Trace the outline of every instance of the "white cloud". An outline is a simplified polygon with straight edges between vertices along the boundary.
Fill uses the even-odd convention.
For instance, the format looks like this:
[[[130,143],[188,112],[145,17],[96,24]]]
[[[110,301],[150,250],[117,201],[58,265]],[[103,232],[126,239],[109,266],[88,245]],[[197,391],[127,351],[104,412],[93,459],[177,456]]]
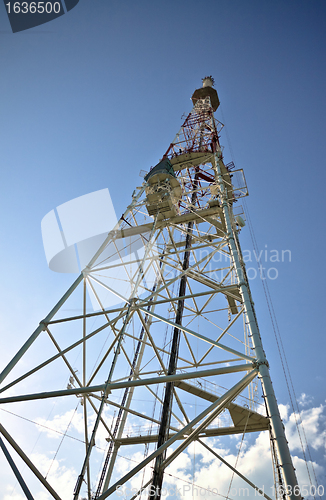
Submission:
[[[280,413],[282,419],[286,420],[288,419],[289,405],[290,404],[285,405],[281,404],[278,405]]]
[[[80,434],[82,434],[84,429],[83,421],[83,417],[81,412],[77,412],[73,409],[68,411],[61,415],[55,415],[52,420],[40,418],[36,418],[36,422],[41,425],[39,427],[40,432],[47,433],[47,436],[53,438],[61,439],[63,436],[59,433],[65,433],[68,427],[68,433],[74,429]]]
[[[303,407],[306,406],[311,405],[312,401],[313,401],[313,397],[306,395],[308,394],[302,393],[298,400],[299,405]]]
[[[310,485],[310,481],[315,484],[314,474],[312,470],[312,464],[317,477],[321,475],[324,471],[323,467],[315,462],[310,462],[306,463],[306,461],[301,458],[294,456],[293,458],[293,462],[296,472],[300,486],[302,487],[305,485]],[[307,473],[309,469],[309,474]]]
[[[42,432],[47,434],[47,437],[58,439],[62,439],[62,435],[67,432],[68,437],[70,435],[74,436],[76,430],[79,435],[77,439],[84,440],[84,419],[82,406],[78,408],[80,409],[76,412],[72,409],[60,415],[60,414],[55,415],[52,420],[49,419],[37,418],[36,421],[40,425],[39,430]],[[107,443],[108,433],[104,426],[100,422],[96,435],[96,448],[94,449],[103,453],[103,449],[107,448],[108,442]],[[88,436],[91,436],[96,418],[96,414],[91,410],[89,410],[88,421]],[[114,412],[109,408],[104,408],[103,415],[105,421],[110,421],[110,415]]]
[[[18,492],[12,491],[14,490],[13,487],[9,486],[7,486],[6,489],[8,492],[3,498],[3,500],[26,500],[26,496]],[[17,489],[19,488],[17,485]]]
[[[302,421],[302,425],[299,425],[303,448],[306,449],[306,440],[312,448],[316,450],[322,447],[326,450],[326,437],[325,418],[323,414],[325,408],[324,404],[319,406],[307,409],[300,412],[300,420],[298,414],[291,413],[288,420],[285,424],[286,433],[290,448],[291,451],[297,450],[301,451],[301,442],[297,430],[297,422]]]

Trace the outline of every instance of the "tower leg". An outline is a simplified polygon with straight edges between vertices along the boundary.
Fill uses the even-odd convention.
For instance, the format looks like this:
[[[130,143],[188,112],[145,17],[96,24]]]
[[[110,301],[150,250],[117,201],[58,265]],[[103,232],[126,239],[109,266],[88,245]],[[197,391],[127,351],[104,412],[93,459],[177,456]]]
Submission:
[[[241,264],[240,259],[239,251],[237,247],[237,237],[231,223],[230,208],[227,198],[227,193],[221,170],[218,155],[215,153],[215,162],[217,178],[222,200],[222,207],[227,233],[228,241],[238,280],[240,293],[242,297],[249,328],[257,361],[257,365],[261,379],[264,396],[266,402],[272,430],[272,434],[275,441],[283,473],[286,490],[291,493],[287,496],[292,500],[294,500],[301,497],[300,493],[294,493],[299,490],[297,480],[289,449],[285,435],[284,428],[280,415],[269,372],[269,366],[264,352],[254,309],[249,289],[248,282],[244,266]]]

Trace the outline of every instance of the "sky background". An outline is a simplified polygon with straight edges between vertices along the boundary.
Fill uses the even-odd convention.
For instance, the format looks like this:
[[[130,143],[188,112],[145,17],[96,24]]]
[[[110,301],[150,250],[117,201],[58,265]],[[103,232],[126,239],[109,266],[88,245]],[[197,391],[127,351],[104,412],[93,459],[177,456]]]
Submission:
[[[118,216],[124,211],[134,188],[142,182],[139,172],[157,164],[182,124],[181,116],[191,110],[190,97],[205,75],[213,75],[221,104],[216,116],[225,126],[221,136],[226,162],[233,160],[237,168],[244,168],[250,195],[247,203],[259,249],[267,250],[266,269],[277,268],[278,278],[268,282],[297,397],[306,394],[304,410],[317,417],[310,425],[318,442],[311,438],[313,459],[318,463],[325,484],[325,364],[325,329],[324,324],[325,290],[325,71],[326,3],[318,0],[208,0],[202,3],[190,0],[138,1],[80,0],[79,4],[67,14],[47,24],[16,34],[12,34],[4,5],[0,5],[0,75],[1,108],[0,131],[0,217],[1,239],[0,331],[1,365],[5,365],[74,280],[74,275],[56,274],[48,269],[42,243],[40,223],[45,214],[62,203],[91,192],[108,187]],[[271,375],[279,403],[286,406],[289,400],[262,286],[258,278],[250,281],[264,346],[271,366]],[[241,246],[254,261],[246,266],[256,267],[248,226],[240,234]],[[291,250],[291,263],[286,253],[285,262],[269,263],[269,250]]]

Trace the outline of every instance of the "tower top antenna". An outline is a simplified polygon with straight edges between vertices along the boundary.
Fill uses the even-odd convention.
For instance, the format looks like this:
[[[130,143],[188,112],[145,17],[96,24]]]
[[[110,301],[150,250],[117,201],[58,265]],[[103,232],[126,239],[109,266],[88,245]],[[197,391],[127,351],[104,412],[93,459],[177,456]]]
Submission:
[[[215,82],[214,78],[211,76],[206,76],[202,79],[203,83],[203,87],[213,87]]]

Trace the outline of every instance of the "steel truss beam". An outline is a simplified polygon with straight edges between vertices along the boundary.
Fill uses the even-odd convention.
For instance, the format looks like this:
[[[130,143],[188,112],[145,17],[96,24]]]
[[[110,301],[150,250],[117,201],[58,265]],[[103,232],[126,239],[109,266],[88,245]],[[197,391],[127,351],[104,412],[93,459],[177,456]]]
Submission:
[[[89,394],[106,391],[107,395],[114,390],[123,389],[129,387],[134,387],[154,385],[161,383],[166,383],[172,381],[191,379],[195,379],[205,377],[230,373],[235,373],[241,371],[247,371],[255,365],[249,364],[245,364],[243,365],[237,365],[230,367],[226,367],[200,371],[184,373],[180,373],[173,375],[169,375],[146,379],[135,380],[124,382],[102,384],[97,386],[81,387],[74,389],[46,392],[33,394],[29,394],[22,396],[13,396],[6,398],[0,398],[0,404],[26,401],[74,395]]]
[[[9,452],[3,440],[0,437],[0,446],[8,462],[16,477],[16,478],[20,485],[25,495],[28,500],[34,500],[34,498],[31,493],[26,484],[18,469]]]
[[[46,480],[32,462],[23,451],[7,431],[1,423],[0,425],[0,432],[7,440],[21,458],[25,463],[47,490],[55,500],[62,500],[52,487]]]

